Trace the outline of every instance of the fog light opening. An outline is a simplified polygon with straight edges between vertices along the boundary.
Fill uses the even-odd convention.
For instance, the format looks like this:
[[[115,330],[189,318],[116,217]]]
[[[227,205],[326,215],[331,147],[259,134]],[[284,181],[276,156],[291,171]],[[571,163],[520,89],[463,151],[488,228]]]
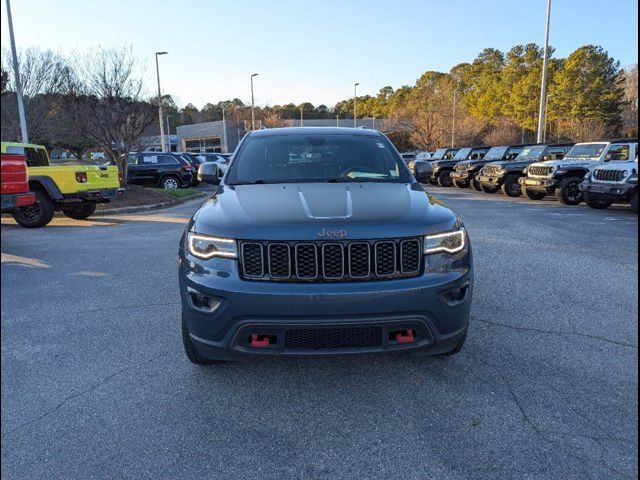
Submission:
[[[462,287],[450,290],[442,294],[445,301],[451,304],[462,302],[466,298],[469,287],[467,284]]]
[[[221,301],[215,297],[211,297],[196,291],[189,289],[188,294],[193,308],[205,312],[210,313],[215,311],[220,305]]]

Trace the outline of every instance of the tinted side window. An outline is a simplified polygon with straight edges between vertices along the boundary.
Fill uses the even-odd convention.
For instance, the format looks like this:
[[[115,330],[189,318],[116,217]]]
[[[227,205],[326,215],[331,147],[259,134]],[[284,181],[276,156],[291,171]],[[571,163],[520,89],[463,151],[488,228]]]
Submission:
[[[167,155],[161,155],[157,156],[157,163],[161,165],[165,165],[178,164],[179,162],[177,159],[171,156]]]
[[[510,147],[504,157],[506,161],[507,160],[511,160],[516,158],[522,151],[524,147]]]
[[[607,157],[615,161],[626,161],[630,159],[630,145],[612,145],[607,154]]]
[[[45,150],[28,147],[24,149],[27,160],[26,160],[28,167],[39,167],[48,165],[48,160],[47,155]]]
[[[567,147],[551,147],[553,148],[549,148],[545,154],[545,156],[550,156],[552,160],[559,160],[563,159],[565,154],[567,150]]]

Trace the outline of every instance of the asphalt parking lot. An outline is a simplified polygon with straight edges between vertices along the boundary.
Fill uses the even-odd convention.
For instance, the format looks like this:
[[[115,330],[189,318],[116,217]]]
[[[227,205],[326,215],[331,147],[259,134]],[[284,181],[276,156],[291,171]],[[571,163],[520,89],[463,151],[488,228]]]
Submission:
[[[469,338],[461,354],[451,358],[422,359],[392,356],[247,362],[200,368],[188,363],[181,348],[176,262],[178,238],[197,202],[159,212],[95,218],[84,222],[57,217],[46,229],[25,230],[2,218],[2,410],[2,474],[7,479],[197,478],[296,479],[637,478],[638,435],[638,219],[625,206],[603,211],[475,193],[467,190],[430,188],[463,216],[475,246],[476,288]]]

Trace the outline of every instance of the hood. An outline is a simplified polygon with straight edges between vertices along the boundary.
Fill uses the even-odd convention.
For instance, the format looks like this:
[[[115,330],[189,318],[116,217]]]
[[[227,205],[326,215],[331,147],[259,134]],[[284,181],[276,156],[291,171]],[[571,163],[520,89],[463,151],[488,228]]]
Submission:
[[[527,166],[535,162],[535,159],[531,159],[527,160],[522,160],[500,161],[494,161],[490,162],[487,166],[491,165],[500,166],[508,170],[517,170],[522,169]]]
[[[568,159],[549,161],[537,162],[530,164],[533,166],[544,166],[548,167],[550,166],[554,166],[558,169],[577,167],[581,167],[582,166],[587,167],[599,164],[596,158],[593,159]]]
[[[282,184],[223,186],[222,191],[208,199],[195,214],[188,227],[195,232],[238,239],[285,240],[319,240],[336,238],[335,232],[340,232],[339,238],[389,238],[422,235],[426,233],[449,230],[455,227],[457,219],[453,213],[415,184],[365,183],[317,183],[297,184]]]

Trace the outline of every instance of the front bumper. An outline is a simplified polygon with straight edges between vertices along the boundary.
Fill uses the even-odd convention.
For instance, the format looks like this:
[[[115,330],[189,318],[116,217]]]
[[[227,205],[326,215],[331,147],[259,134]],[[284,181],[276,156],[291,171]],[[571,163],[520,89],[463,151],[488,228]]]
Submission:
[[[20,207],[34,204],[36,201],[35,193],[32,192],[13,194],[1,194],[1,212],[10,212]]]
[[[599,198],[603,200],[620,203],[629,202],[634,193],[637,191],[637,183],[631,184],[627,183],[623,184],[617,184],[613,185],[585,181],[579,185],[580,190],[592,197]]]
[[[521,186],[534,191],[543,191],[552,192],[558,186],[558,181],[552,178],[521,177],[517,180]]]
[[[481,184],[485,185],[498,186],[498,187],[502,185],[504,179],[504,175],[476,175],[476,181]]]
[[[453,171],[450,175],[450,177],[454,180],[469,182],[475,178],[475,176],[474,172],[468,171],[461,172],[457,171]]]
[[[379,281],[324,283],[297,283],[244,281],[239,276],[236,260],[218,258],[203,261],[181,252],[179,274],[183,317],[194,344],[202,356],[213,359],[237,359],[246,357],[339,355],[399,351],[407,351],[427,355],[451,351],[467,332],[473,285],[471,254],[469,250],[456,255],[437,254],[425,257],[424,273],[418,277]],[[194,308],[191,295],[194,291],[214,298],[222,303],[212,314]],[[338,346],[292,345],[291,339],[326,335],[330,338],[338,335]],[[378,340],[364,344],[352,345],[340,342],[342,334],[357,337],[363,332],[367,335],[377,335]],[[251,335],[270,336],[275,340],[268,346],[257,348],[250,343]],[[408,343],[395,340],[395,333],[412,330],[416,338]]]

